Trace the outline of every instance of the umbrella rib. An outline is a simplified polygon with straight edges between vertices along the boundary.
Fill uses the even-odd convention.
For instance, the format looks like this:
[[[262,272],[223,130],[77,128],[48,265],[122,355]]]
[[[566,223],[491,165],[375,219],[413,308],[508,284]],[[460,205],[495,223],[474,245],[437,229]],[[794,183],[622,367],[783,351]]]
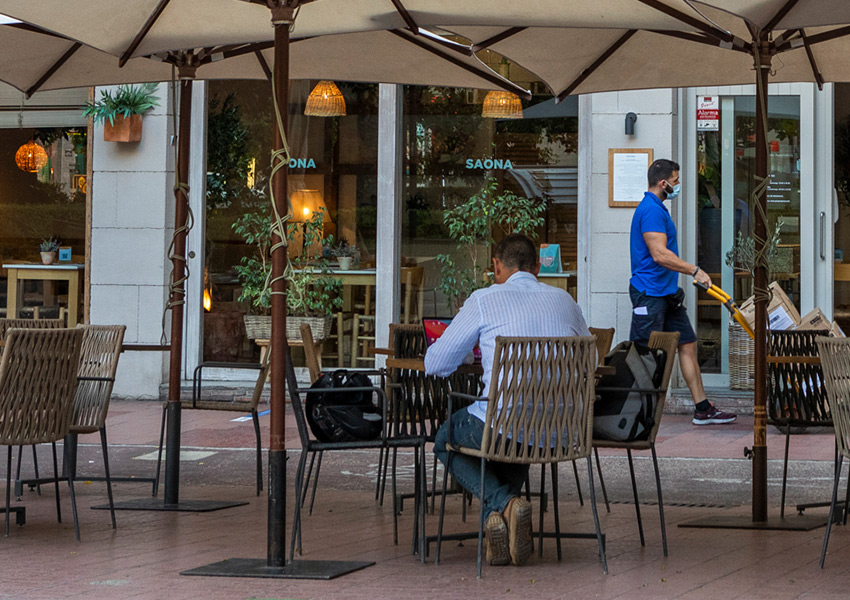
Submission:
[[[401,16],[413,34],[417,34],[419,29],[418,25],[406,8],[402,3],[401,0],[391,0],[397,11]]]
[[[812,45],[824,42],[831,41],[840,37],[850,35],[850,26],[846,26],[814,35],[807,36],[807,44]],[[782,48],[777,48],[777,51],[786,51],[793,48],[793,46],[790,42],[786,42]]]
[[[474,50],[476,51],[486,49],[493,45],[521,32],[528,28],[524,27],[512,27],[479,43],[474,45]]]
[[[637,30],[628,30],[616,41],[587,68],[568,86],[561,92],[557,95],[557,101],[561,102],[592,74],[609,58],[635,34]]]
[[[700,43],[714,47],[719,47],[718,42],[716,38],[688,32],[683,32],[671,30],[646,30],[649,32],[655,34],[663,35],[676,38],[695,43]],[[748,54],[751,54],[751,44],[745,42],[740,45],[734,45],[730,47],[723,46],[727,49],[734,50]]]
[[[734,36],[730,33],[711,26],[698,19],[692,17],[657,0],[637,0],[640,2],[665,14],[710,36],[726,42],[734,42]]]
[[[76,42],[25,92],[26,97],[29,98],[65,64],[76,52],[83,44]]]
[[[121,56],[119,60],[119,67],[123,67],[141,43],[147,34],[156,22],[166,7],[170,0],[160,0],[160,2],[148,18],[142,28],[136,35],[128,47]]]
[[[463,62],[454,56],[424,42],[419,37],[414,37],[402,30],[389,30],[389,31],[407,41],[459,67],[468,71],[501,88],[516,94],[528,100],[532,95],[527,91],[507,80]]]
[[[810,45],[808,41],[805,33],[801,28],[800,32],[808,59],[816,82],[819,90],[823,90],[824,79],[819,69]]]
[[[798,2],[800,0],[788,0],[779,10],[774,16],[765,26],[762,30],[768,31],[772,31],[777,25],[788,13]]]
[[[262,54],[260,50],[255,50],[255,55],[268,80],[271,81],[272,79],[272,72],[266,60]]]

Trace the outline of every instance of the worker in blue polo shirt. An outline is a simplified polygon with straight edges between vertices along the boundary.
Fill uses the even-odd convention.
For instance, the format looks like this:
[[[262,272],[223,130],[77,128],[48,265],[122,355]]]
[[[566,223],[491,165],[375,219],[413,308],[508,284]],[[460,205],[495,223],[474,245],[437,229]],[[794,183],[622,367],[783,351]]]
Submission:
[[[678,163],[667,159],[657,159],[648,170],[648,189],[633,216],[630,233],[631,274],[629,290],[633,309],[630,336],[631,341],[647,344],[652,331],[678,331],[680,335],[678,350],[681,371],[695,403],[693,425],[732,423],[737,415],[719,410],[706,398],[696,351],[696,337],[683,304],[684,290],[678,286],[679,272],[692,277],[698,282],[710,287],[712,283],[708,274],[695,265],[679,258],[676,227],[663,201],[677,198],[681,187]]]

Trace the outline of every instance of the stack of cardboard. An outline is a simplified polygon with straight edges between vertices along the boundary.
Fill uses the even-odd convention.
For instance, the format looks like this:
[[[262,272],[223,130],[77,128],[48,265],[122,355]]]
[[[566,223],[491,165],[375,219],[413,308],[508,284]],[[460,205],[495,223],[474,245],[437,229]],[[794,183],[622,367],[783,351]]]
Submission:
[[[776,281],[769,285],[772,295],[768,308],[769,329],[774,330],[829,330],[830,337],[846,337],[837,323],[831,323],[819,308],[815,308],[802,318],[794,305]],[[754,330],[755,316],[755,300],[753,295],[740,306],[740,311],[750,326]]]

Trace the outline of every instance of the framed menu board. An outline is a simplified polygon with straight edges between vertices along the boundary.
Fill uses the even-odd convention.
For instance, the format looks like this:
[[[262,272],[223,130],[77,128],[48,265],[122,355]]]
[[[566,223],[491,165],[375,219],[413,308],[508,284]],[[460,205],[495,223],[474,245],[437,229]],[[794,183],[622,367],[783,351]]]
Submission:
[[[638,205],[647,189],[647,171],[653,160],[653,148],[609,148],[609,186],[608,203],[609,207],[633,208]]]

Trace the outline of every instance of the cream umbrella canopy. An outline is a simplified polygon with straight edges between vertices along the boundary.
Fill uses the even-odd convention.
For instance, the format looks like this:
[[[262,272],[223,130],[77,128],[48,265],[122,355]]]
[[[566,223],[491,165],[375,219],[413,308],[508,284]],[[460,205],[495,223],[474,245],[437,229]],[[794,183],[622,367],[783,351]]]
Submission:
[[[766,349],[767,336],[767,259],[765,255],[768,171],[767,164],[767,82],[813,82],[821,86],[826,81],[850,81],[850,3],[839,0],[692,0],[690,4],[708,24],[697,32],[660,28],[561,28],[446,26],[452,31],[471,40],[476,48],[488,48],[508,57],[541,77],[559,99],[575,94],[617,90],[756,83],[755,232],[757,259],[754,283],[756,298],[755,333],[755,367],[752,522],[756,525],[768,523],[767,502],[766,400],[767,390]],[[671,15],[675,11],[654,0],[635,0]]]

